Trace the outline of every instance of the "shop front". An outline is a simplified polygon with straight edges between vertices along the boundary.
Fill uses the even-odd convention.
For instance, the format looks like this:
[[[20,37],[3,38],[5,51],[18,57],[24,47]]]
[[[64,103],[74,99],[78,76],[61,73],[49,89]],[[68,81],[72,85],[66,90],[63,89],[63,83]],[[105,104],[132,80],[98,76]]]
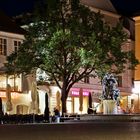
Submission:
[[[67,113],[70,114],[86,114],[88,109],[89,103],[89,96],[90,90],[86,89],[82,89],[82,97],[80,97],[80,88],[73,88],[70,90],[69,97],[67,99]],[[82,106],[81,108],[80,110],[80,106]]]
[[[7,108],[7,100],[8,102],[6,95],[6,91],[0,91],[0,97],[2,100],[2,108],[5,115],[6,113],[9,114],[29,114],[30,106],[31,98],[30,100],[30,95],[28,94],[24,94],[16,92],[11,91],[11,108],[9,111]]]

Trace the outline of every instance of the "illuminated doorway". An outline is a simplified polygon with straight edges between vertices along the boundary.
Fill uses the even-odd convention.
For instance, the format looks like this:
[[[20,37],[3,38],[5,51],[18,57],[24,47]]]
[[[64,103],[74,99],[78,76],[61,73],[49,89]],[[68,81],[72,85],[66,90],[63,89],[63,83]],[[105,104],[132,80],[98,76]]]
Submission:
[[[88,105],[88,96],[84,96],[83,99],[83,111],[81,111],[83,112],[79,111],[80,104],[79,101],[79,97],[74,97],[74,103],[73,106],[74,104],[73,110],[74,108],[73,112],[79,114],[86,114],[87,113]]]
[[[28,106],[26,105],[17,105],[17,109],[16,107],[17,111],[17,114],[28,114]]]
[[[73,98],[69,97],[68,96],[66,104],[67,108],[67,113],[69,114],[73,113],[72,106],[72,99]]]

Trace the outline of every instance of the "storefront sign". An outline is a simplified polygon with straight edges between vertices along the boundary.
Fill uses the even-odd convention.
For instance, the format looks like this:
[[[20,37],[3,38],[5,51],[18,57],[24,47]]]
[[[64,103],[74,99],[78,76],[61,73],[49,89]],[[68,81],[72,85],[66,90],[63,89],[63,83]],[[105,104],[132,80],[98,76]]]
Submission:
[[[79,91],[71,91],[71,95],[75,96],[79,96]],[[83,96],[89,96],[89,92],[85,91],[83,91]]]

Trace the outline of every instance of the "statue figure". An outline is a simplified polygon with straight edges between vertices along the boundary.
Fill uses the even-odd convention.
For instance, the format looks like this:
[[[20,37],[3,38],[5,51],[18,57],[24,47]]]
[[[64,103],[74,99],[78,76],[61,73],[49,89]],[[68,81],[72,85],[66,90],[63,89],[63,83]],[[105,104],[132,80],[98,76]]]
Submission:
[[[118,99],[117,99],[120,93],[119,89],[117,87],[117,83],[118,85],[117,81],[113,75],[114,74],[110,74],[108,73],[103,77],[102,82],[103,91],[102,95],[103,93],[103,98],[107,100],[108,99],[116,100],[117,102],[118,105]]]

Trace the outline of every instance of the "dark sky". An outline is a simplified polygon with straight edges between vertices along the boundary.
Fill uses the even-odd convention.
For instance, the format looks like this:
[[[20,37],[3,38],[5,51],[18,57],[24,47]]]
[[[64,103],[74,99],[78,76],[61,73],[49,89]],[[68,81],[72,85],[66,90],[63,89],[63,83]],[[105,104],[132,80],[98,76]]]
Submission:
[[[6,13],[7,15],[11,16],[15,16],[25,12],[30,11],[32,10],[34,6],[35,0],[0,0],[0,10]]]
[[[111,0],[112,3],[117,10],[119,14],[120,13],[126,16],[129,16],[140,15],[140,0]]]
[[[36,0],[0,0],[0,10],[4,11],[7,15],[11,16],[15,16],[25,12],[30,11],[33,9],[35,1],[38,1]],[[117,9],[118,13],[128,16],[132,16],[137,14],[138,12],[140,16],[140,0],[111,0],[111,1],[116,9]]]

